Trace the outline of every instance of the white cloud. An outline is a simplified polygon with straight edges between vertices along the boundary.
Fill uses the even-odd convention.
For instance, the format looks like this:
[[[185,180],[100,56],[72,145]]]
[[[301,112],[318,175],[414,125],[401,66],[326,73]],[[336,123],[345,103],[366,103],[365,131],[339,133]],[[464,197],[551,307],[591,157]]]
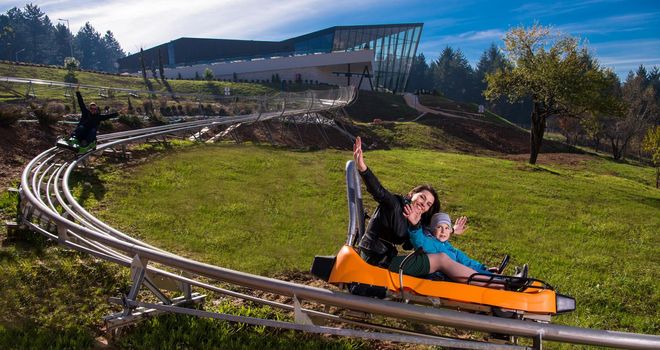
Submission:
[[[650,13],[640,13],[617,16],[613,16],[585,21],[578,23],[568,23],[554,28],[566,33],[574,33],[574,35],[600,34],[602,35],[612,33],[630,32],[644,30],[643,24],[645,24],[660,17],[660,12],[654,12]]]
[[[199,37],[264,40],[278,40],[287,39],[273,34],[295,23],[320,18],[329,13],[335,15],[339,13],[365,10],[378,1],[374,0],[356,2],[347,0],[326,1],[322,0],[266,1],[252,0],[188,0],[140,1],[115,0],[111,1],[81,5],[68,0],[44,10],[52,18],[65,18],[70,20],[71,29],[74,33],[88,21],[100,33],[111,30],[124,49],[133,53],[138,51],[140,47],[147,48],[182,37]],[[324,29],[315,27],[310,30]]]
[[[439,57],[443,49],[447,46],[461,50],[470,64],[475,66],[481,55],[490,45],[491,43],[502,44],[501,41],[505,34],[505,31],[498,29],[490,29],[481,31],[470,31],[452,35],[436,37],[431,40],[420,42],[417,53],[423,53],[428,60],[434,60]]]
[[[489,29],[485,30],[475,31],[473,30],[457,34],[448,35],[444,35],[430,41],[425,42],[424,45],[430,47],[441,45],[443,46],[451,44],[459,44],[471,42],[483,42],[488,41],[501,40],[506,32],[501,29]]]
[[[517,8],[512,10],[512,12],[520,13],[523,18],[535,18],[549,16],[555,16],[581,10],[593,5],[603,3],[614,3],[624,1],[622,0],[585,0],[583,1],[566,1],[550,2],[546,1],[538,3],[527,3]]]

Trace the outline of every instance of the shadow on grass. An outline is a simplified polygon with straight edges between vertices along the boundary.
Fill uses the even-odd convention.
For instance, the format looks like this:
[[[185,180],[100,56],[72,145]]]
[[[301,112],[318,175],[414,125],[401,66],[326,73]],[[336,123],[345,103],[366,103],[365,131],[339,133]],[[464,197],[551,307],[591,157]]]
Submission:
[[[84,207],[91,197],[99,203],[104,197],[107,191],[104,183],[98,176],[99,172],[104,172],[103,169],[98,170],[81,169],[73,174],[71,186],[72,189],[80,188],[80,191],[77,197],[78,203]]]
[[[182,315],[163,315],[138,324],[130,333],[118,338],[112,345],[119,349],[148,349],[171,348],[214,349],[280,349],[284,350],[305,349],[359,349],[368,348],[367,343],[359,340],[343,338],[337,339],[310,334],[264,327],[247,325]],[[247,312],[249,317],[264,317],[264,315]],[[238,314],[246,315],[239,310]]]
[[[42,256],[46,248],[50,246],[56,245],[56,243],[47,239],[45,236],[27,229],[19,229],[15,231],[2,242],[2,247],[12,247],[22,254],[26,254],[38,256]],[[9,260],[13,260],[17,257],[14,253],[8,250],[0,249],[0,261]]]

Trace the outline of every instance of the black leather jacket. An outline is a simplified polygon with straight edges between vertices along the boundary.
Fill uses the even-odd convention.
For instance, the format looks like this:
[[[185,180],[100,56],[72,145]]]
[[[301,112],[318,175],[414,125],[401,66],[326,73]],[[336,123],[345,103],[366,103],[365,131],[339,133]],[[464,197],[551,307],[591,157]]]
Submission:
[[[84,102],[82,96],[80,92],[76,91],[76,95],[81,112],[81,118],[78,124],[89,129],[97,129],[102,121],[112,118],[117,117],[119,114],[115,112],[106,114],[93,114],[89,111]]]
[[[361,239],[358,246],[363,257],[369,263],[374,265],[387,266],[392,258],[397,255],[398,252],[395,245],[399,245],[409,243],[409,236],[408,232],[409,222],[403,215],[403,207],[409,201],[401,195],[394,194],[386,190],[380,183],[368,167],[365,172],[359,172],[366,186],[367,190],[375,200],[379,203],[370,220],[365,233]]]

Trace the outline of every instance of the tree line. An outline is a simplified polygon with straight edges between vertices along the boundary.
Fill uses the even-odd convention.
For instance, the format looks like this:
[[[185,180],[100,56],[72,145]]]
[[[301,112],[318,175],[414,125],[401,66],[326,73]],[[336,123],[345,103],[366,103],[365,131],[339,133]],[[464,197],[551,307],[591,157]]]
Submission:
[[[74,36],[64,22],[59,20],[55,25],[51,20],[37,5],[28,4],[22,9],[15,7],[0,15],[0,59],[11,61],[20,61],[38,64],[59,65],[64,65],[65,58],[73,55],[79,63],[82,69],[110,72],[117,72],[116,61],[126,55],[110,30],[102,34],[96,31],[88,21]]]
[[[413,92],[423,90],[438,93],[453,100],[461,102],[483,104],[496,113],[504,116],[511,121],[522,126],[529,126],[529,112],[532,106],[528,98],[515,103],[510,103],[503,99],[492,101],[487,101],[483,94],[487,86],[485,78],[486,74],[494,72],[505,67],[509,64],[504,54],[493,42],[482,54],[475,68],[471,66],[461,50],[446,46],[438,58],[429,64],[425,55],[421,53],[413,58],[407,90]]]
[[[643,65],[635,72],[630,72],[623,83],[611,69],[602,67],[583,42],[578,38],[552,31],[549,27],[536,24],[527,28],[523,27],[513,28],[505,36],[503,50],[493,44],[483,53],[474,70],[460,50],[446,47],[437,59],[428,64],[423,54],[416,56],[412,65],[408,89],[414,91],[422,89],[433,90],[453,100],[486,104],[490,109],[514,122],[530,128],[530,163],[534,164],[540,151],[544,134],[548,125],[561,132],[570,144],[587,146],[611,152],[615,159],[622,159],[632,153],[641,157],[646,145],[654,143],[649,141],[660,122],[660,71],[657,66],[648,71]],[[653,155],[653,150],[647,147],[646,151]]]

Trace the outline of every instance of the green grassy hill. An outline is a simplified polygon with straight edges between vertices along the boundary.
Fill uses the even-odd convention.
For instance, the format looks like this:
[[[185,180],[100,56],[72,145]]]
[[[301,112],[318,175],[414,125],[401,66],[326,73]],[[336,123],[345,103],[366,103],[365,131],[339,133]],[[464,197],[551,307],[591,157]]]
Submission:
[[[277,91],[267,86],[256,84],[212,81],[178,80],[167,80],[173,91],[180,93],[192,93],[222,95],[225,87],[231,88],[232,94],[237,95],[253,96],[273,93]],[[78,71],[75,76],[80,84],[87,85],[133,89],[138,90],[149,90],[142,78],[109,74],[102,74],[83,71]],[[0,63],[0,76],[4,76],[50,80],[64,82],[64,78],[67,73],[66,69]],[[27,85],[23,84],[1,83],[0,88],[0,101],[8,102],[22,100],[27,90]],[[71,99],[64,96],[64,89],[60,87],[35,86],[36,99],[54,101],[67,102]],[[155,91],[168,92],[166,86],[158,79],[154,79],[149,72],[148,78]],[[125,99],[128,95],[117,93],[115,97]]]

